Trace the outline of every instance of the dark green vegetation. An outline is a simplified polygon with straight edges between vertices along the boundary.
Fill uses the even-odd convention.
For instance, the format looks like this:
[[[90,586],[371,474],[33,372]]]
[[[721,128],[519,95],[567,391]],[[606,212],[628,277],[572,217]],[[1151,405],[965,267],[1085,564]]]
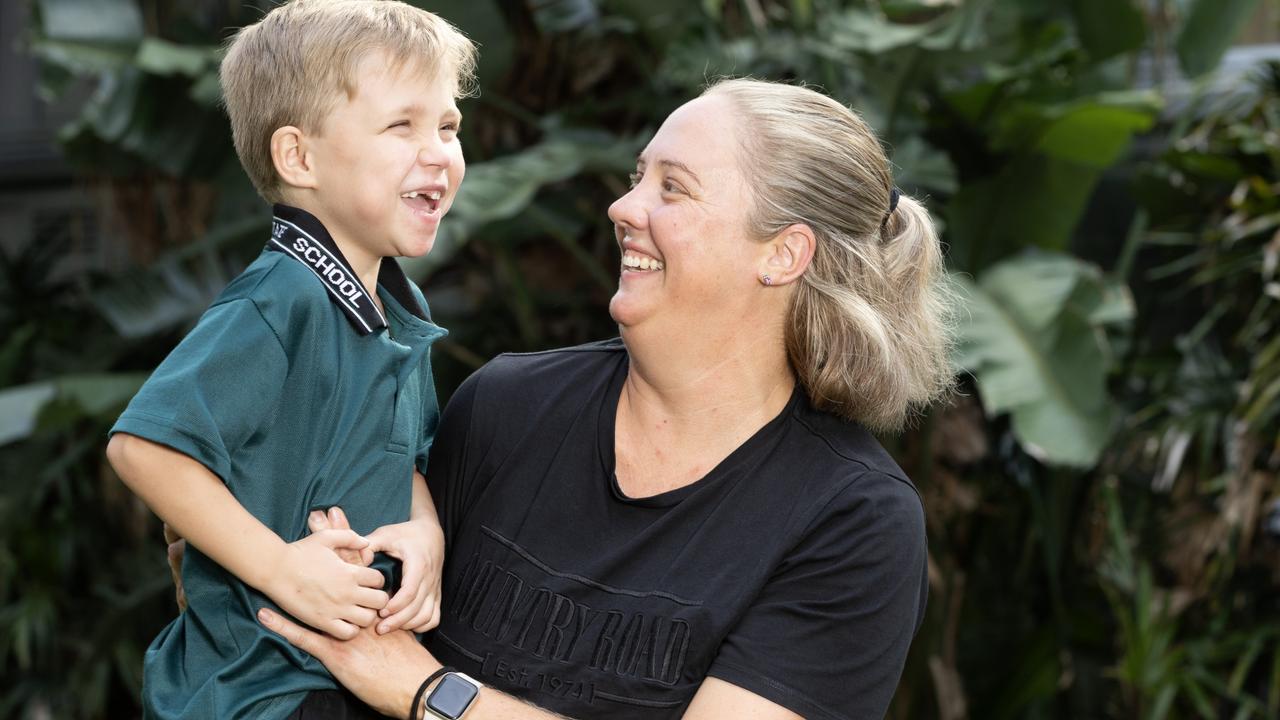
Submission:
[[[604,209],[624,189],[633,156],[667,113],[720,73],[802,79],[853,105],[884,135],[904,190],[928,197],[968,301],[957,360],[965,369],[965,395],[889,443],[926,495],[932,545],[932,600],[894,707],[894,718],[1244,718],[1280,716],[1280,331],[1280,66],[1265,66],[1220,87],[1196,78],[1213,69],[1256,3],[1243,0],[971,0],[967,2],[775,0],[453,0],[427,3],[482,43],[481,97],[465,102],[468,181],[431,256],[406,264],[453,333],[437,357],[442,395],[496,352],[572,344],[613,334],[606,310],[619,263]],[[218,44],[227,30],[259,16],[249,3],[182,3],[156,0],[38,0],[29,49],[44,62],[43,93],[87,82],[95,89],[78,120],[61,132],[63,150],[103,200],[111,241],[127,247],[132,266],[64,282],[47,280],[63,247],[33,247],[0,258],[0,643],[0,717],[117,718],[135,716],[142,649],[174,612],[158,525],[103,465],[104,432],[129,396],[219,289],[263,244],[267,216],[238,169],[217,100]],[[1180,70],[1193,80],[1165,85]]]

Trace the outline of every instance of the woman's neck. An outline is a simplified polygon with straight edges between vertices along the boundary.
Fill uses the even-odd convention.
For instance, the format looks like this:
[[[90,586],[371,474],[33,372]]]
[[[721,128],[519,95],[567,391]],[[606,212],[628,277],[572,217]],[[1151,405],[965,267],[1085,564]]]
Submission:
[[[738,324],[736,333],[703,335],[693,342],[673,342],[669,334],[650,337],[642,332],[624,330],[630,364],[619,402],[615,426],[616,475],[625,494],[634,497],[650,496],[696,482],[783,410],[792,395],[795,379],[788,366],[779,325],[772,334],[760,328],[746,334]]]

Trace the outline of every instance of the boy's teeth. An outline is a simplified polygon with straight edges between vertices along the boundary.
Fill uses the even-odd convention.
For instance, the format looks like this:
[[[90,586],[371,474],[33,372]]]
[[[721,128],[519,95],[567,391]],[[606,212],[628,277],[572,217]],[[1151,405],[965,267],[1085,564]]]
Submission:
[[[413,199],[424,196],[432,200],[440,200],[442,196],[442,192],[437,190],[432,192],[421,193],[418,191],[412,191],[401,195],[400,197],[408,199]]]

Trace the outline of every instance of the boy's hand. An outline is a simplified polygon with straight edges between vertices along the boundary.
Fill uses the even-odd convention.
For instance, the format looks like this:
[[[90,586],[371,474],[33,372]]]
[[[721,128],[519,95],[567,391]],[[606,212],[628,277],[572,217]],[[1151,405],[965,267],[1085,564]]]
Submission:
[[[371,542],[348,529],[327,529],[287,545],[277,561],[275,581],[266,593],[287,612],[307,624],[340,639],[349,639],[357,634],[360,628],[372,625],[378,618],[377,611],[387,606],[389,596],[380,589],[384,581],[381,573],[371,568],[345,562],[338,554],[345,551],[359,552],[371,547]]]
[[[400,588],[387,604],[378,614],[383,618],[376,627],[377,633],[386,634],[402,628],[423,633],[438,625],[441,576],[444,559],[444,534],[434,515],[427,515],[404,523],[382,526],[367,536],[370,551],[386,553],[402,562],[402,580]]]

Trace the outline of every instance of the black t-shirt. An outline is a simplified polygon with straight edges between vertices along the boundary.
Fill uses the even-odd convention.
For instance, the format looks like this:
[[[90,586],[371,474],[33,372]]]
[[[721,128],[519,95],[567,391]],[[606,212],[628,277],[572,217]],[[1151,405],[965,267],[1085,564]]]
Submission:
[[[922,506],[913,485],[871,435],[861,427],[814,410],[798,389],[783,411],[698,482],[645,499],[624,497],[614,477],[613,423],[629,360],[620,340],[566,349],[496,358],[462,384],[443,414],[429,464],[428,481],[445,531],[447,551],[440,626],[425,641],[438,658],[486,684],[573,718],[679,718],[705,677],[716,676],[811,718],[883,718],[926,604],[926,544]]]

